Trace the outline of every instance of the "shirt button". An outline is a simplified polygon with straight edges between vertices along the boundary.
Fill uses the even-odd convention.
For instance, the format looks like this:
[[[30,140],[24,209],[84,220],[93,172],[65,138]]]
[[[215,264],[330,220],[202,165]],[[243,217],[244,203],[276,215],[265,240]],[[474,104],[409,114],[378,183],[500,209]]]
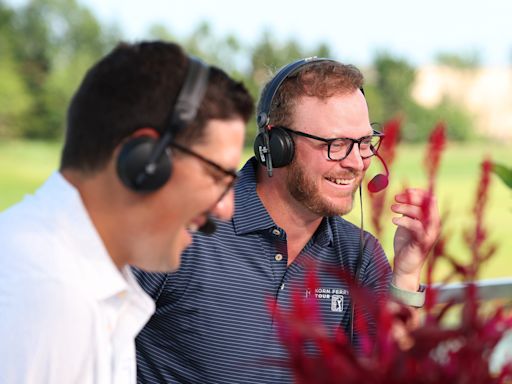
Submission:
[[[276,254],[275,256],[275,260],[279,262],[280,261],[283,259],[283,255],[281,254]]]
[[[280,287],[280,290],[284,290],[285,289],[285,285],[283,282]]]
[[[281,232],[277,229],[273,229],[272,233],[276,236],[279,236]]]

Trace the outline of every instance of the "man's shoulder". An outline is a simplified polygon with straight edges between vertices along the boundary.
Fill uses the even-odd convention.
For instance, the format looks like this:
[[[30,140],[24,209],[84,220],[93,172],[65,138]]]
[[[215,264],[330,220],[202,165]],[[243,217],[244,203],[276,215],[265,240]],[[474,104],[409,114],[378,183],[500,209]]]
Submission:
[[[331,225],[334,225],[336,229],[341,230],[351,235],[356,234],[360,234],[361,227],[340,216],[334,216],[330,218],[331,220]],[[375,239],[375,236],[366,230],[363,229],[363,231],[365,238],[369,237]]]
[[[374,235],[365,230],[361,231],[361,228],[340,216],[330,217],[330,223],[334,236],[334,240],[338,242],[341,247],[346,251],[359,252],[360,245],[362,240],[364,244],[364,249],[368,252],[372,253],[376,249],[380,249],[381,247],[380,243]],[[361,239],[361,234],[363,235],[363,239]]]
[[[54,231],[49,221],[46,227],[44,222],[36,219],[32,220],[28,219],[19,219],[10,227],[4,222],[0,222],[0,244],[2,248],[0,255],[0,280],[14,281],[23,279],[40,282],[69,280],[76,281],[76,277],[73,272],[78,272],[74,260],[74,254],[68,244],[69,239],[63,233]]]
[[[352,235],[361,233],[360,232],[360,227],[340,216],[334,216],[329,218],[330,224],[332,226],[333,230],[336,230],[342,233]]]
[[[20,202],[10,207],[0,214],[0,243],[2,247],[2,252],[0,253],[0,264],[4,265],[10,261],[16,262],[19,256],[23,262],[34,262],[44,260],[43,254],[47,251],[51,252],[60,249],[55,243],[58,239],[62,239],[62,213],[54,210],[49,210],[43,199],[36,197],[39,190],[33,195],[28,195]],[[34,258],[30,261],[27,258]],[[1,255],[6,255],[2,259]]]
[[[186,248],[182,254],[182,258],[188,256],[186,255],[201,253],[213,254],[222,250],[225,245],[236,242],[236,235],[232,220],[226,221],[215,219],[216,229],[213,234],[206,234],[198,232],[194,234],[192,243]]]
[[[97,332],[96,308],[71,285],[65,284],[61,281],[26,278],[14,286],[9,286],[10,290],[6,293],[4,284],[0,285],[0,333],[0,353],[3,357],[0,363],[1,376],[16,379],[25,378],[28,373],[37,375],[39,379],[45,382],[55,382],[56,371],[61,382],[76,382],[79,373],[84,374],[83,368],[94,358],[92,346]]]
[[[2,248],[0,255],[0,296],[8,299],[2,303],[9,306],[20,304],[18,310],[32,320],[41,317],[60,316],[59,311],[70,310],[80,314],[87,306],[83,301],[87,296],[81,282],[82,271],[77,262],[75,251],[77,246],[62,229],[57,231],[55,225],[56,219],[40,213],[27,211],[23,203],[0,217],[0,244]],[[55,313],[45,309],[53,308]]]
[[[73,285],[60,280],[39,278],[29,276],[19,279],[14,279],[0,286],[0,296],[4,297],[0,305],[1,318],[0,323],[3,330],[9,329],[14,333],[24,332],[38,338],[50,339],[54,337],[62,338],[65,334],[73,340],[81,339],[82,334],[73,334],[78,331],[87,334],[93,331],[96,310],[94,302]]]

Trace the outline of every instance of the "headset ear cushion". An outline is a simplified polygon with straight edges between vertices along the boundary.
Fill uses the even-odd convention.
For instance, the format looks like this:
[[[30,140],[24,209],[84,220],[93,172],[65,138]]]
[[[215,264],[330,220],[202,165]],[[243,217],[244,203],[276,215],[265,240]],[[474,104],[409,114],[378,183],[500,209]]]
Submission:
[[[150,161],[151,156],[154,152],[154,148],[158,140],[147,136],[140,136],[129,140],[121,148],[117,161],[117,172],[119,177],[125,186],[134,191],[139,192],[149,192],[157,190],[165,184],[170,178],[172,171],[172,164],[170,156],[170,152],[166,152],[158,159],[155,170],[152,174],[145,173],[145,168]]]
[[[288,132],[283,129],[279,127],[273,127],[270,131],[269,141],[270,147],[270,151],[272,158],[272,165],[276,168],[283,167],[291,163],[294,156],[294,142],[291,136]]]
[[[260,132],[256,137],[253,146],[254,153],[255,157],[260,164],[265,165],[266,163],[266,159],[263,153],[260,152],[260,148],[266,147],[265,146],[264,133]]]

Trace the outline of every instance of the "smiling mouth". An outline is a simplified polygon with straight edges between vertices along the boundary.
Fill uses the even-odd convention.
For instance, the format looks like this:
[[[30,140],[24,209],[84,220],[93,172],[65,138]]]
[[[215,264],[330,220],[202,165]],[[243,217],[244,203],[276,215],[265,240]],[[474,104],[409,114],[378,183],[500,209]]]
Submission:
[[[337,185],[349,185],[353,184],[356,179],[355,177],[345,178],[338,178],[326,177],[326,180]]]
[[[186,225],[186,229],[191,233],[195,233],[196,232],[204,225],[207,220],[206,217],[202,216],[201,216],[194,219],[189,223]]]
[[[187,225],[186,228],[189,232],[193,233],[197,232],[197,231],[199,227],[199,225],[195,223],[191,223]]]

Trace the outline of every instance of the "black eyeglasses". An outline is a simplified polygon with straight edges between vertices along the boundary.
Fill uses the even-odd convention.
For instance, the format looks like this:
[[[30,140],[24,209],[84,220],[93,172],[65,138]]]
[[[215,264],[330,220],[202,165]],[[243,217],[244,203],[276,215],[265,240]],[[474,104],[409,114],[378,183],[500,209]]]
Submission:
[[[225,196],[235,183],[238,177],[238,175],[236,171],[226,169],[220,165],[213,161],[208,159],[201,155],[177,143],[173,142],[169,145],[187,154],[192,156],[209,165],[223,174],[228,180],[225,191],[224,191],[219,199],[219,202]]]
[[[321,141],[327,144],[327,155],[329,160],[340,161],[348,157],[356,143],[358,144],[360,156],[364,159],[374,156],[377,152],[384,134],[374,129],[372,135],[362,137],[358,139],[346,138],[336,138],[328,139],[316,136],[303,132],[294,130],[282,126],[279,127],[292,134]]]

